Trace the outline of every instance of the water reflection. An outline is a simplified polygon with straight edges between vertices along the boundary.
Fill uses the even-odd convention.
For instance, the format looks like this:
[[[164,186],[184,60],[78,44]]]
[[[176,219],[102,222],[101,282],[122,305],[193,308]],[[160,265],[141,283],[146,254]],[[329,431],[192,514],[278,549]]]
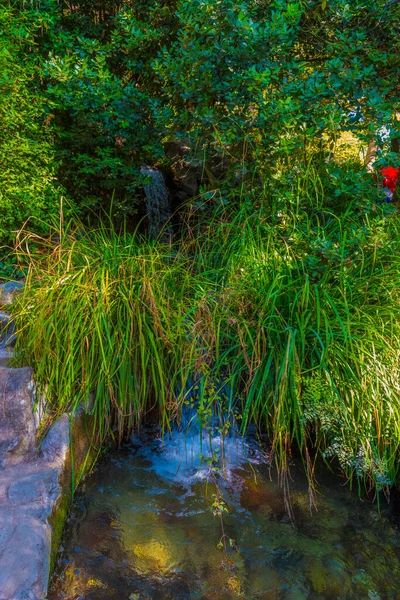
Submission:
[[[99,466],[79,495],[64,539],[59,568],[49,599],[122,600],[227,600],[234,599],[387,600],[400,598],[400,553],[398,532],[390,517],[390,507],[385,507],[379,515],[375,505],[362,501],[336,478],[325,473],[319,476],[318,511],[311,514],[306,478],[300,469],[291,468],[291,500],[295,521],[293,526],[284,507],[283,494],[269,463],[268,456],[252,438],[245,441],[232,435],[223,442],[219,436],[175,433],[171,439],[160,440],[158,429],[150,429],[134,440],[133,445],[107,457]]]

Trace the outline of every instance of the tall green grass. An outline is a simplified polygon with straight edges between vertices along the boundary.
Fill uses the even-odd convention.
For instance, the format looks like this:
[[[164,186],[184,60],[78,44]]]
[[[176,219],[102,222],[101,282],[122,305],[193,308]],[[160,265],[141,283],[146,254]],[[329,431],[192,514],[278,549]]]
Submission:
[[[244,431],[252,422],[269,432],[278,464],[284,468],[294,445],[301,451],[312,481],[313,458],[322,454],[327,460],[335,458],[349,477],[354,475],[383,489],[397,481],[400,437],[400,323],[400,227],[396,214],[366,214],[350,208],[340,216],[318,210],[315,214],[273,224],[261,212],[244,208],[228,212],[223,208],[210,219],[192,219],[179,240],[150,242],[138,234],[118,233],[104,225],[93,232],[71,225],[59,232],[60,242],[56,244],[25,234],[18,248],[30,265],[24,293],[13,308],[18,328],[18,361],[31,364],[40,387],[50,401],[54,416],[84,402],[94,418],[95,432],[100,439],[110,436],[119,439],[154,408],[165,430],[180,414],[183,404],[195,395],[199,412],[205,414],[218,404],[235,413]]]

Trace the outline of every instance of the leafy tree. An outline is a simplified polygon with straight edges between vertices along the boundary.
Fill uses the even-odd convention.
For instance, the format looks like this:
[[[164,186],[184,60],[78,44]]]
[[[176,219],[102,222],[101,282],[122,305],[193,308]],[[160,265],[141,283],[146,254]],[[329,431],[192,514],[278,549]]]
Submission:
[[[18,228],[29,218],[35,217],[35,227],[44,230],[46,225],[59,211],[60,198],[63,192],[56,180],[57,166],[51,130],[51,116],[49,112],[49,104],[40,86],[40,67],[37,57],[38,50],[36,40],[36,36],[44,31],[48,25],[47,15],[34,10],[26,10],[20,11],[10,5],[0,8],[0,167],[0,241],[9,242]]]
[[[28,148],[43,144],[43,150],[33,153],[48,175],[35,178],[43,186],[37,194],[37,206],[55,205],[45,194],[53,194],[55,174],[84,212],[109,207],[111,201],[118,214],[134,214],[141,199],[140,166],[145,162],[173,168],[174,158],[167,150],[172,141],[180,146],[179,161],[197,167],[204,187],[219,187],[227,201],[239,194],[258,195],[267,187],[269,198],[281,198],[279,209],[289,200],[300,176],[312,170],[311,187],[317,183],[331,203],[346,203],[350,197],[362,196],[371,185],[358,165],[332,160],[332,151],[342,132],[348,132],[365,145],[383,132],[387,138],[380,143],[387,154],[389,141],[397,136],[395,114],[399,110],[398,61],[398,38],[394,24],[400,3],[366,0],[298,0],[240,0],[149,0],[59,2],[43,0],[35,8],[18,0],[19,13],[3,8],[3,20],[11,13],[15,25],[5,34],[13,57],[3,72],[21,72],[18,85],[26,91],[20,96],[18,110],[29,107],[24,123]],[[23,36],[17,29],[22,22],[27,29]],[[31,54],[27,55],[28,37]],[[30,160],[24,161],[25,172]]]

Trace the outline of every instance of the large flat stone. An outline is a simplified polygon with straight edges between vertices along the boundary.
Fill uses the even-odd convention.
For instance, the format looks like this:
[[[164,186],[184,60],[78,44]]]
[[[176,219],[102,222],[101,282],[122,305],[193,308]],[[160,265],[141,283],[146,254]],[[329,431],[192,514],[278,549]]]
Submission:
[[[18,479],[11,484],[8,489],[8,499],[12,504],[23,505],[35,503],[39,503],[46,509],[54,504],[58,498],[61,492],[59,481],[60,470],[56,468],[52,468],[38,473],[34,473]]]
[[[50,543],[51,532],[49,524],[30,517],[25,517],[19,513],[8,510],[0,510],[0,600],[19,600],[30,598],[37,600],[44,598],[47,592],[47,584],[49,576],[49,555],[48,550]]]

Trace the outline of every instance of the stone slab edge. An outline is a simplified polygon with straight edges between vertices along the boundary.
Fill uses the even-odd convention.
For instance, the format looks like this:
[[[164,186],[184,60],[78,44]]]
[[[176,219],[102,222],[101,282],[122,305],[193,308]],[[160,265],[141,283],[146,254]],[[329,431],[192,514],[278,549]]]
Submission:
[[[72,473],[77,486],[83,474],[94,464],[97,454],[91,449],[88,432],[90,419],[83,409],[78,409],[73,416],[64,414],[51,426],[38,452],[25,441],[35,439],[31,424],[20,432],[21,424],[34,419],[32,414],[35,389],[32,378],[32,372],[30,368],[10,369],[0,366],[0,375],[7,388],[4,394],[11,408],[8,412],[18,413],[18,407],[23,406],[24,412],[14,419],[14,430],[25,443],[19,443],[17,455],[11,454],[0,474],[0,600],[43,600],[46,596],[72,494]],[[0,426],[6,429],[5,411],[0,417]]]
[[[85,412],[83,408],[79,408],[73,416],[63,415],[50,429],[42,445],[41,450],[42,455],[47,453],[49,445],[49,440],[58,438],[58,429],[66,429],[65,422],[68,418],[68,444],[65,453],[62,453],[59,459],[60,463],[60,473],[59,478],[60,494],[48,519],[51,529],[51,542],[49,550],[49,570],[48,585],[50,584],[52,575],[55,567],[57,555],[61,541],[64,526],[73,495],[73,485],[76,490],[81,480],[94,466],[98,453],[95,449],[91,447],[88,431],[91,419]]]

